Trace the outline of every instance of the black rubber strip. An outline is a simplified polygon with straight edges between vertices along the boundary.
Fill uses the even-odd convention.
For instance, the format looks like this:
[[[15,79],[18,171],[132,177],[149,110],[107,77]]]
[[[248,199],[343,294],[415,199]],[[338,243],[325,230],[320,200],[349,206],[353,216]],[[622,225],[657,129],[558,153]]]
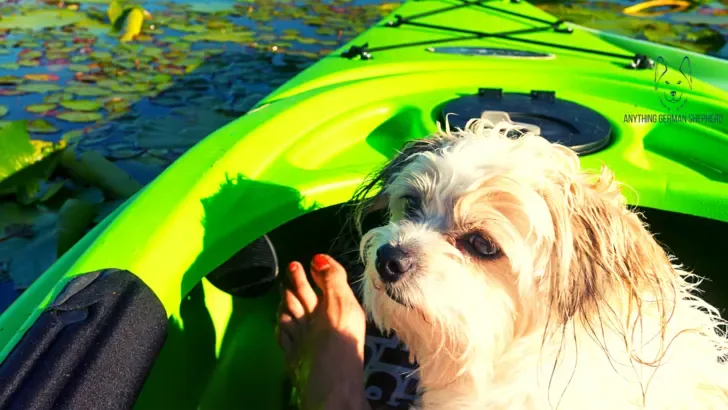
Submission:
[[[83,410],[88,409],[131,409],[166,338],[168,321],[164,306],[151,289],[135,275],[125,270],[110,269],[81,275],[69,283],[64,290],[26,333],[0,366],[0,410],[63,409]]]

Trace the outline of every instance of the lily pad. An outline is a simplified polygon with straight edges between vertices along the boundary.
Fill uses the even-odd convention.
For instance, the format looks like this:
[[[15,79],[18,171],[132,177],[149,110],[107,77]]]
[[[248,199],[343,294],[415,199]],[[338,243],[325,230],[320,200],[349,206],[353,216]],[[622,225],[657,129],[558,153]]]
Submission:
[[[73,86],[66,87],[64,91],[70,93],[83,97],[100,97],[112,95],[111,91],[97,86],[77,85]]]
[[[142,51],[142,55],[148,56],[151,57],[157,57],[163,54],[164,52],[165,51],[161,48],[157,47],[147,47],[143,50]]]
[[[50,142],[31,140],[28,131],[29,121],[13,121],[0,130],[0,192],[16,192],[21,187],[34,184],[37,179],[46,180],[55,167],[58,157],[54,154],[66,148],[66,142],[62,141],[55,144]]]
[[[186,58],[188,59],[184,59],[177,61],[177,65],[182,66],[188,67],[189,66],[194,67],[198,66],[204,62],[204,60],[203,59],[195,58]]]
[[[191,44],[187,42],[178,42],[170,45],[169,48],[171,50],[182,51],[186,51],[190,49],[191,48]]]
[[[55,133],[59,131],[53,124],[44,119],[38,119],[34,120],[29,120],[27,123],[27,129],[29,132],[40,133],[46,133],[50,134]]]
[[[169,75],[165,74],[156,74],[158,75],[154,75],[151,79],[151,82],[158,84],[161,84],[169,82],[173,80],[173,77]]]
[[[108,111],[113,113],[116,112],[121,112],[128,111],[131,106],[131,102],[123,99],[116,99],[116,98],[106,102],[104,106]]]
[[[7,106],[1,105],[0,106],[0,117],[6,116],[9,111],[9,109]]]
[[[85,134],[86,133],[84,129],[75,129],[64,133],[61,138],[69,143],[74,143],[81,139]]]
[[[91,71],[91,69],[88,65],[80,64],[69,64],[67,68],[71,71],[85,73]]]
[[[22,60],[18,60],[18,65],[22,67],[37,67],[41,64],[40,60],[26,59],[20,59]]]
[[[20,67],[20,65],[16,63],[3,63],[1,64],[0,65],[0,69],[3,69],[11,71],[18,70]]]
[[[60,105],[65,108],[72,111],[81,111],[90,112],[97,111],[103,106],[100,102],[92,100],[66,100],[60,102]]]
[[[111,53],[107,52],[99,51],[95,52],[90,53],[89,57],[92,59],[102,61],[108,61],[112,60],[113,57]]]
[[[237,32],[211,32],[185,35],[182,39],[189,42],[229,42],[247,44],[253,41],[253,36],[251,32],[243,31],[239,31]]]
[[[183,32],[192,33],[202,33],[208,30],[203,26],[186,24],[178,23],[173,23],[168,26],[170,29]]]
[[[57,81],[59,80],[59,76],[54,74],[27,74],[23,77],[27,80],[34,81],[45,81],[43,82],[52,81]]]
[[[24,82],[24,79],[16,76],[10,75],[3,75],[5,76],[0,76],[0,85],[15,85],[20,84]]]
[[[57,103],[61,101],[74,99],[73,98],[73,94],[67,93],[60,93],[56,94],[51,94],[44,97],[43,101],[47,103]]]
[[[43,56],[43,52],[38,50],[33,50],[25,49],[19,53],[19,58],[21,59],[28,60],[41,58]]]
[[[25,84],[20,84],[16,86],[16,90],[19,91],[33,93],[43,93],[59,91],[63,88],[57,84],[49,83],[27,83]]]
[[[46,113],[55,109],[58,106],[54,103],[47,103],[43,104],[34,104],[26,106],[25,109],[28,112],[37,114]]]
[[[71,25],[79,22],[84,19],[84,14],[65,9],[47,10],[40,9],[28,11],[22,14],[13,14],[7,15],[3,12],[3,17],[0,21],[0,29],[24,29],[39,30],[47,28]]]
[[[139,61],[138,60],[134,61],[130,60],[122,60],[114,62],[116,65],[125,69],[130,70],[134,69],[140,65]]]
[[[97,112],[68,111],[57,114],[56,117],[61,120],[74,123],[95,122],[101,120],[103,117],[103,115]]]
[[[116,92],[123,93],[128,93],[143,92],[148,91],[151,87],[151,85],[140,83],[131,84],[127,83],[116,82],[110,86],[111,90]]]

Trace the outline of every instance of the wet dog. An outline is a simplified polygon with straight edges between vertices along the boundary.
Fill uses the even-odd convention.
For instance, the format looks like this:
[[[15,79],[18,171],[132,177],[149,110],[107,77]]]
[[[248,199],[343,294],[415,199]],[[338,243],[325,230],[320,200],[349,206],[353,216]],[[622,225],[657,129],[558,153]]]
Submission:
[[[464,130],[442,132],[433,137],[409,143],[396,158],[381,169],[358,191],[359,218],[374,210],[386,210],[390,216],[389,223],[365,233],[361,242],[361,256],[364,262],[363,299],[366,312],[383,332],[396,331],[419,364],[421,396],[418,409],[536,410],[728,409],[728,343],[724,322],[717,310],[696,295],[697,277],[681,269],[652,236],[636,213],[628,208],[610,169],[586,173],[574,151],[529,133],[513,139],[511,124],[472,120]],[[681,85],[665,72],[659,76],[669,86]],[[674,87],[666,96],[681,98]]]

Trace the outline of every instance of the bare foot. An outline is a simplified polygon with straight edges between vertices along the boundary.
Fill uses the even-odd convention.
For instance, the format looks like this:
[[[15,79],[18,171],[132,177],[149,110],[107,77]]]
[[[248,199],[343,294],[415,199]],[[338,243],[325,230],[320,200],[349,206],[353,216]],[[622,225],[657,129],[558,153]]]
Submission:
[[[311,264],[311,276],[321,291],[321,297],[316,294],[307,279],[303,266],[297,262],[289,264],[290,287],[284,290],[279,314],[278,341],[284,353],[299,399],[299,405],[302,410],[360,410],[368,408],[364,393],[364,383],[363,366],[366,323],[364,312],[348,284],[345,269],[328,255],[316,255]]]

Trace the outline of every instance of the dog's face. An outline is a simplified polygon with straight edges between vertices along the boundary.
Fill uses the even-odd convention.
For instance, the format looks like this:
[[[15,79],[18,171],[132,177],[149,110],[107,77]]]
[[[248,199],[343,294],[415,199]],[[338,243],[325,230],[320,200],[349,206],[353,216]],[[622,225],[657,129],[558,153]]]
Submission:
[[[609,287],[630,278],[625,290],[646,283],[636,266],[649,256],[655,260],[643,264],[649,269],[664,261],[651,239],[638,250],[631,243],[648,236],[637,217],[626,212],[621,197],[607,170],[594,181],[581,172],[579,161],[574,151],[529,134],[515,140],[505,136],[507,132],[475,122],[465,131],[411,143],[399,157],[386,166],[363,191],[381,185],[380,193],[366,203],[369,208],[386,208],[391,218],[388,224],[371,230],[362,237],[361,254],[366,267],[363,280],[364,306],[375,322],[384,330],[395,330],[421,361],[438,354],[452,358],[455,373],[464,367],[474,348],[494,354],[505,344],[552,319],[558,324],[593,310]]]
[[[423,337],[432,331],[431,324],[455,340],[466,340],[475,336],[458,333],[483,332],[495,337],[494,327],[506,328],[513,325],[512,316],[517,311],[517,278],[519,274],[537,277],[545,267],[535,263],[538,255],[534,254],[537,238],[554,237],[548,206],[538,192],[538,186],[545,182],[544,175],[532,168],[523,166],[524,159],[534,165],[547,161],[548,153],[537,148],[552,148],[545,140],[528,138],[516,142],[506,138],[474,138],[440,142],[436,152],[418,152],[385,185],[382,198],[390,214],[390,224],[368,232],[363,241],[363,256],[366,263],[365,303],[377,323],[400,332],[421,331]],[[530,158],[526,157],[520,147],[529,147]]]
[[[684,105],[686,98],[684,92],[691,89],[692,77],[690,59],[686,56],[682,60],[679,71],[671,70],[666,64],[665,60],[660,56],[655,63],[655,88],[659,94],[661,103],[669,109],[678,109]]]

